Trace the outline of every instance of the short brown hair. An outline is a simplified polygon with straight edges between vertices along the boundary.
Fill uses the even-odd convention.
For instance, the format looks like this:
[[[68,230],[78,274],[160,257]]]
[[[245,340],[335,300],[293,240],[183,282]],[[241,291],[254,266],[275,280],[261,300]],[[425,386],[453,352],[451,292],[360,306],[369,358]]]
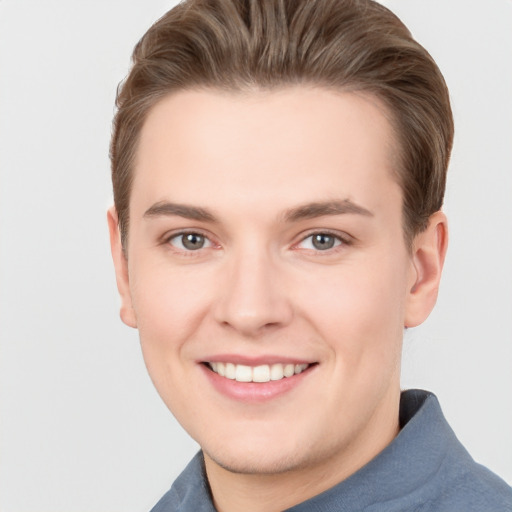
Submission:
[[[403,191],[403,216],[404,234],[408,243],[427,226],[429,217],[442,207],[449,158],[453,139],[453,121],[447,88],[441,72],[428,52],[413,39],[409,31],[393,13],[373,0],[186,0],[172,9],[153,25],[136,45],[132,58],[133,64],[129,74],[118,90],[110,154],[114,195],[123,245],[128,237],[129,205],[135,155],[141,130],[149,110],[166,94],[185,89],[210,88],[236,92],[257,88],[270,89],[299,84],[315,85],[332,89],[366,91],[381,99],[389,110],[399,146],[397,177]]]

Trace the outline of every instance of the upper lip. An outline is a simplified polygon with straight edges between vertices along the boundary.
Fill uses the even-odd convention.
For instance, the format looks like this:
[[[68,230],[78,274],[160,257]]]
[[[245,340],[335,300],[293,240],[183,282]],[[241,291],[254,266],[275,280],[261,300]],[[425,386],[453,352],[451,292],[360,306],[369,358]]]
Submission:
[[[244,365],[254,367],[254,366],[278,364],[280,363],[285,364],[312,364],[317,361],[307,359],[287,356],[271,355],[253,356],[249,356],[238,354],[217,354],[215,355],[209,356],[197,362],[203,363],[220,362]]]

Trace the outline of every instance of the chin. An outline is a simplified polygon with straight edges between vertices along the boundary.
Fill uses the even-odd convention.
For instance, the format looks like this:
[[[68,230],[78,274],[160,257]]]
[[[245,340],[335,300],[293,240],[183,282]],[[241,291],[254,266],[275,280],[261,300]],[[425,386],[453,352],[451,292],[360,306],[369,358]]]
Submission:
[[[293,456],[280,453],[254,454],[246,454],[239,456],[223,453],[219,455],[210,453],[203,450],[206,456],[214,462],[215,464],[232,473],[241,474],[275,475],[284,473],[299,469],[308,464],[304,461],[300,461],[297,456]]]
[[[305,436],[290,427],[289,422],[264,420],[263,415],[259,418],[249,418],[231,425],[219,425],[212,422],[208,431],[190,432],[202,448],[205,458],[229,472],[241,474],[277,474],[290,471],[303,464],[300,462],[308,456],[304,440],[309,438],[311,447],[312,436]]]
[[[232,473],[260,475],[276,475],[303,469],[314,465],[323,458],[329,458],[329,454],[333,452],[335,447],[313,441],[313,436],[302,437],[292,435],[295,433],[289,431],[284,435],[278,435],[278,428],[274,435],[260,436],[256,435],[239,437],[226,435],[221,442],[206,443],[202,446],[205,457],[209,459],[215,464]]]

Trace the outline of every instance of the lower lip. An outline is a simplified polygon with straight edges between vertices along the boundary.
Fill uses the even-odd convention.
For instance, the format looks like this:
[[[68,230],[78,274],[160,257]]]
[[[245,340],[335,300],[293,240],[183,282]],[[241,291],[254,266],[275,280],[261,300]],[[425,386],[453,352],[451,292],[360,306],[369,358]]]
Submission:
[[[244,402],[263,402],[271,400],[291,391],[301,383],[313,370],[316,365],[309,367],[301,373],[275,381],[270,381],[261,383],[249,382],[241,382],[223,377],[214,372],[204,364],[201,364],[202,370],[213,386],[220,393],[232,399]]]

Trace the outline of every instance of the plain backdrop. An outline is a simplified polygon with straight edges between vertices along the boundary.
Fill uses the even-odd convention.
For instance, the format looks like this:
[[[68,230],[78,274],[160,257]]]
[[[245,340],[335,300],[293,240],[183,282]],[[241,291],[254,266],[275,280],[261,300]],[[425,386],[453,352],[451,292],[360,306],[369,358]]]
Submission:
[[[197,448],[171,416],[153,388],[144,368],[136,332],[124,326],[118,318],[118,301],[108,244],[105,210],[111,201],[108,148],[116,85],[127,73],[132,47],[150,25],[174,4],[161,0],[0,0],[0,509],[4,512],[131,512],[149,510],[169,486]],[[385,3],[399,15],[439,63],[451,91],[456,124],[456,139],[449,175],[445,209],[450,219],[451,241],[437,308],[424,325],[406,333],[402,386],[434,390],[451,425],[474,457],[512,483],[512,2],[508,0],[390,0]]]

